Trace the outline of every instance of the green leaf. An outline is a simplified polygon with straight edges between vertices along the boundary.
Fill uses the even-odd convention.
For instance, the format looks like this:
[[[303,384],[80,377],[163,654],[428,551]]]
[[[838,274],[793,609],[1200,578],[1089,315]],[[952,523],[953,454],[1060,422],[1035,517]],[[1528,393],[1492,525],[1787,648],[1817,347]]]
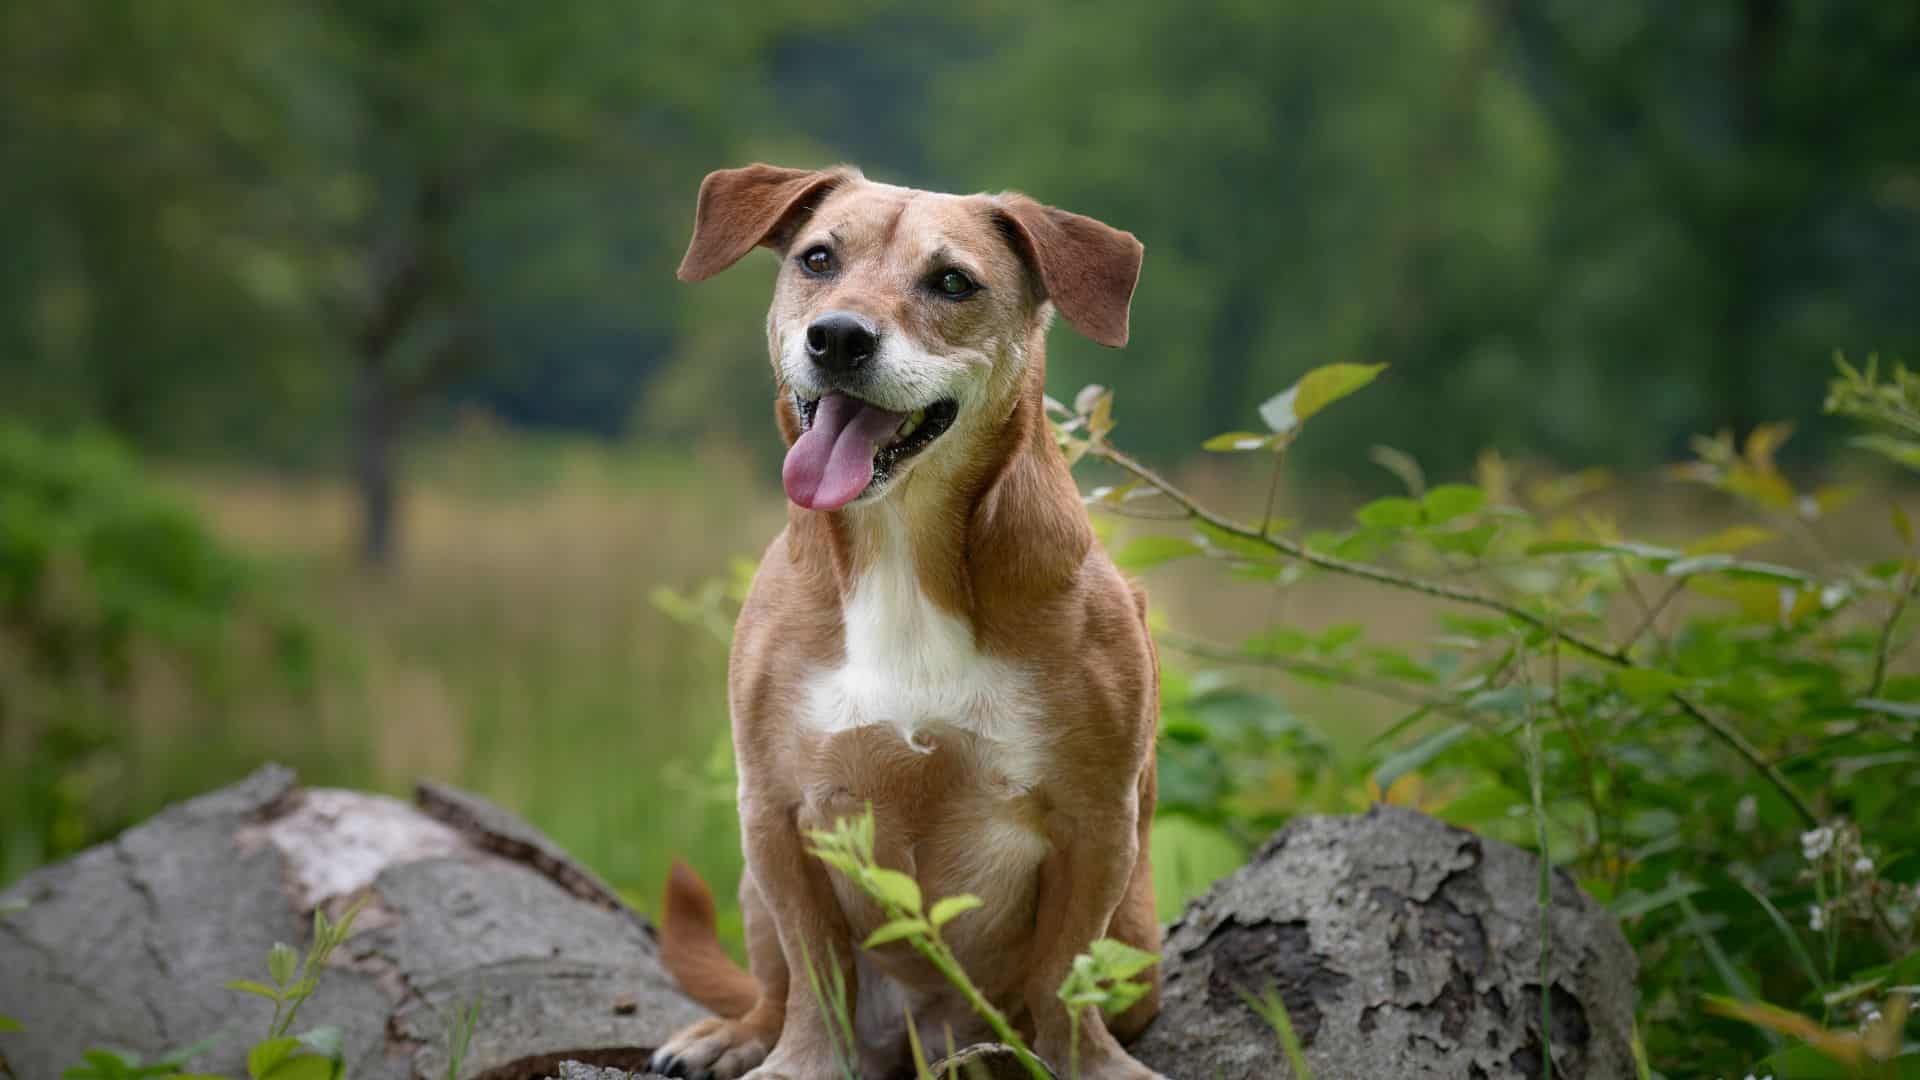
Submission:
[[[1609,554],[1624,555],[1644,559],[1662,566],[1683,557],[1683,553],[1674,549],[1627,541],[1608,542],[1591,540],[1549,540],[1533,543],[1526,548],[1526,555],[1579,554]]]
[[[1848,441],[1850,445],[1877,453],[1907,468],[1920,469],[1920,442],[1875,434],[1856,437]]]
[[[1658,669],[1640,668],[1621,668],[1610,672],[1611,680],[1623,695],[1641,705],[1651,705],[1659,703],[1672,693],[1686,688],[1691,685],[1690,680]]]
[[[1466,514],[1477,512],[1486,505],[1486,494],[1478,488],[1462,484],[1445,484],[1434,488],[1421,497],[1420,505],[1429,523],[1438,524]]]
[[[934,904],[929,917],[935,927],[943,926],[965,912],[984,906],[983,902],[979,897],[969,894],[960,894],[944,898]]]
[[[1793,568],[1737,560],[1726,554],[1716,553],[1682,558],[1669,563],[1663,571],[1666,576],[1679,578],[1708,574],[1721,575],[1737,579],[1787,584],[1804,584],[1811,580],[1810,576]]]
[[[1206,440],[1202,445],[1203,450],[1219,453],[1246,452],[1273,448],[1279,443],[1275,435],[1237,431],[1233,431],[1220,434]]]
[[[1391,496],[1376,500],[1360,508],[1356,513],[1356,518],[1361,524],[1374,528],[1405,528],[1421,524],[1421,504],[1409,498],[1397,496]]]
[[[343,1064],[324,1055],[305,1053],[284,1060],[259,1080],[337,1080],[343,1069]]]
[[[343,1042],[343,1033],[339,1027],[332,1025],[321,1025],[302,1033],[297,1036],[301,1044],[313,1051],[337,1060],[341,1054]]]
[[[255,1045],[248,1053],[247,1066],[249,1076],[256,1080],[264,1080],[283,1062],[300,1049],[299,1039],[290,1036],[265,1040]]]
[[[1391,472],[1400,479],[1410,495],[1417,497],[1425,490],[1425,474],[1417,460],[1413,456],[1395,448],[1383,445],[1375,445],[1368,450],[1369,459]]]
[[[300,958],[298,952],[285,943],[276,942],[270,949],[268,960],[269,972],[275,983],[284,986],[296,976]]]
[[[1155,535],[1137,537],[1114,555],[1115,564],[1122,570],[1136,572],[1176,559],[1191,557],[1202,554],[1204,549],[1190,539],[1183,537]]]
[[[870,934],[862,944],[862,948],[868,949],[913,936],[928,934],[932,928],[927,920],[918,918],[907,918],[894,920],[882,925]]]
[[[858,861],[845,853],[816,846],[809,851],[818,860],[850,877],[857,877],[860,871],[860,865]]]
[[[1413,745],[1389,756],[1375,770],[1373,780],[1382,792],[1388,790],[1400,777],[1423,767],[1473,731],[1472,725],[1461,722],[1433,734]]]
[[[228,990],[255,995],[278,1002],[282,995],[280,990],[253,980],[239,979],[227,982],[224,986]]]
[[[1158,956],[1114,939],[1102,938],[1093,942],[1090,951],[1099,971],[1106,979],[1115,980],[1128,979],[1146,970],[1160,961]]]
[[[0,1015],[0,1032],[17,1032],[25,1030],[18,1021],[8,1016]]]
[[[870,891],[885,903],[916,913],[921,911],[922,898],[919,886],[913,878],[903,873],[885,868],[874,868],[868,872],[867,879]]]
[[[1492,522],[1484,522],[1471,528],[1451,531],[1439,531],[1428,534],[1426,540],[1439,550],[1478,558],[1483,556],[1500,530],[1499,524]]]
[[[1347,363],[1336,363],[1311,370],[1292,387],[1262,404],[1259,409],[1261,417],[1275,433],[1282,434],[1290,432],[1330,404],[1362,388],[1375,379],[1387,364],[1369,365]]]

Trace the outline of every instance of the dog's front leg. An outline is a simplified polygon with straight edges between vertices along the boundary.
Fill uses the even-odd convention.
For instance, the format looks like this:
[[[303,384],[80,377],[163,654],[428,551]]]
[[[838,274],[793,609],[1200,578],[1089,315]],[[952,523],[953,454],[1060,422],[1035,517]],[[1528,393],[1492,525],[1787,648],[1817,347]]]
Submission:
[[[846,988],[849,1009],[858,995],[851,932],[827,877],[827,867],[805,851],[800,808],[796,803],[756,803],[742,803],[745,855],[776,927],[788,974],[784,1021],[776,1045],[763,1064],[747,1076],[746,1080],[814,1080],[839,1074],[828,1019],[813,992],[808,966],[827,983],[831,967],[837,967]]]
[[[1053,849],[1041,867],[1037,896],[1035,961],[1024,987],[1024,999],[1035,1026],[1035,1051],[1064,1075],[1073,1056],[1074,1033],[1067,1007],[1057,995],[1076,957],[1105,934],[1125,894],[1140,852],[1139,793],[1132,788],[1103,797],[1060,800],[1047,825]],[[1077,1058],[1081,1080],[1164,1080],[1131,1057],[1110,1032],[1099,1009],[1089,1005],[1080,1015]]]

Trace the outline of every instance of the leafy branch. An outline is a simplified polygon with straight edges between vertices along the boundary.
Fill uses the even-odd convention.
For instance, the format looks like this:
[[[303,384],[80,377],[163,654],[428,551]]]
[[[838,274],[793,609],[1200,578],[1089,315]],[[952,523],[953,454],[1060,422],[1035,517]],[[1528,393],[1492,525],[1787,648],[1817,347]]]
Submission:
[[[1209,508],[1162,475],[1101,437],[1090,439],[1085,453],[1109,461],[1155,490],[1214,531],[1328,572],[1365,580],[1401,590],[1495,612],[1594,659],[1622,669],[1658,670],[1635,660],[1628,652],[1584,637],[1522,607],[1487,594],[1410,575],[1373,564],[1355,562],[1315,550],[1290,538],[1254,529]],[[1809,826],[1819,823],[1819,813],[1784,773],[1735,728],[1710,714],[1677,690],[1668,695],[1681,712],[1710,731],[1769,781]]]

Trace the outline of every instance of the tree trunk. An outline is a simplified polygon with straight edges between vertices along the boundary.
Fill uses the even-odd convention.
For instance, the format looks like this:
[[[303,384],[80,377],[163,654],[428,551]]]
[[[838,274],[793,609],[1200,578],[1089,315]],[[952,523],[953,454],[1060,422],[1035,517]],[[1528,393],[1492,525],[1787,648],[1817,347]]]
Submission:
[[[396,469],[397,404],[383,364],[379,359],[363,356],[356,389],[357,420],[354,430],[354,454],[356,483],[361,509],[360,560],[364,569],[384,571],[392,562],[397,542]]]

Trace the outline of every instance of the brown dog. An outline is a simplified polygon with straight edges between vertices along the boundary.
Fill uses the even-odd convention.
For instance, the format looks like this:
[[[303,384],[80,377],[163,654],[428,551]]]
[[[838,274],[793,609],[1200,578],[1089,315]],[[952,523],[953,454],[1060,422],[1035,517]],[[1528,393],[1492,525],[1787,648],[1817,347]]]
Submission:
[[[783,471],[790,523],[767,551],[737,624],[729,680],[746,872],[740,890],[752,975],[729,962],[713,935],[711,895],[690,872],[678,866],[668,893],[663,956],[685,991],[721,1015],[679,1032],[653,1059],[669,1076],[801,1080],[838,1077],[828,1027],[803,965],[837,963],[851,989],[863,1075],[886,1080],[906,1064],[906,1010],[938,1046],[948,1026],[962,1046],[988,1033],[941,977],[902,942],[865,952],[858,945],[885,917],[861,892],[807,853],[804,832],[874,807],[879,862],[916,877],[928,899],[973,892],[986,902],[942,931],[975,981],[1053,1063],[1068,1060],[1069,1015],[1056,994],[1075,957],[1102,935],[1159,951],[1146,838],[1154,806],[1157,675],[1143,601],[1095,542],[1070,472],[1043,416],[1044,338],[1054,310],[1099,344],[1122,346],[1143,249],[1132,235],[1017,195],[952,196],[873,183],[851,168],[807,172],[757,165],[707,176],[680,278],[701,281],[762,245],[784,256],[767,322],[780,428],[791,445]],[[1158,1009],[1155,990],[1111,1023],[1089,1008],[1080,1027],[1081,1074],[1089,1080],[1153,1080],[1121,1047]]]

